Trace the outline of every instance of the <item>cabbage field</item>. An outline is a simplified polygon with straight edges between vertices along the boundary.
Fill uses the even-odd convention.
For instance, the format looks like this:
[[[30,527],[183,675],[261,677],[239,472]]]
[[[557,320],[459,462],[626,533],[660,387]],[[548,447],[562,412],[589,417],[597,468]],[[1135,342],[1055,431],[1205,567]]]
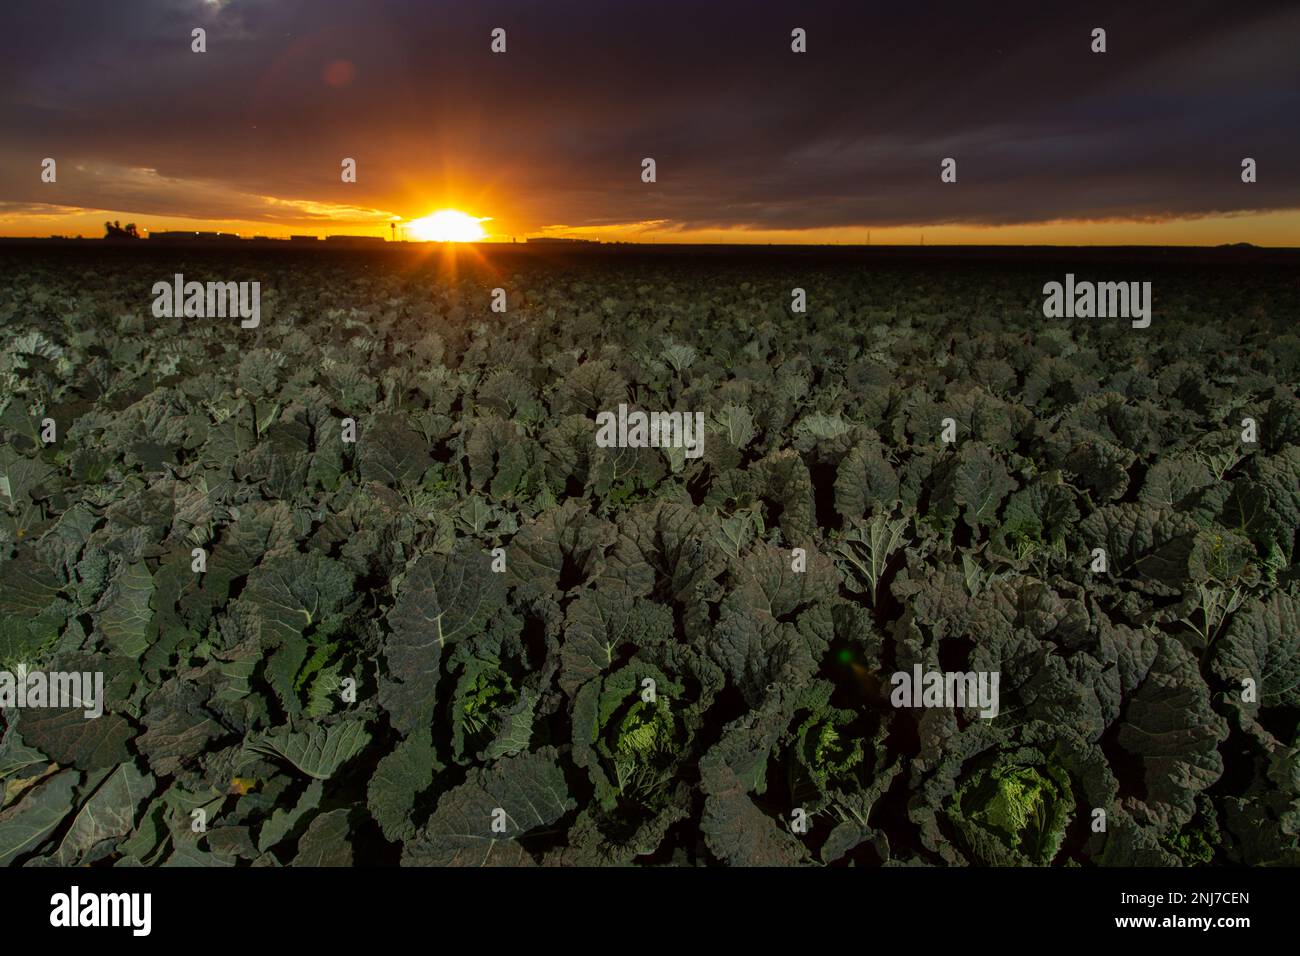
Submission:
[[[1203,865],[1300,863],[1300,285],[1296,263],[1246,256],[959,255],[933,252],[463,248],[454,252],[168,247],[138,243],[0,249],[0,863],[12,865]],[[1044,318],[1042,286],[1065,275],[1152,282],[1152,321]],[[154,315],[152,285],[185,280],[260,283],[260,319]],[[32,675],[102,674],[102,715],[36,698]],[[704,423],[694,442],[636,440],[625,421],[636,412],[684,415]],[[996,703],[946,697],[952,675],[977,675]],[[621,415],[619,435],[596,442],[600,415]]]

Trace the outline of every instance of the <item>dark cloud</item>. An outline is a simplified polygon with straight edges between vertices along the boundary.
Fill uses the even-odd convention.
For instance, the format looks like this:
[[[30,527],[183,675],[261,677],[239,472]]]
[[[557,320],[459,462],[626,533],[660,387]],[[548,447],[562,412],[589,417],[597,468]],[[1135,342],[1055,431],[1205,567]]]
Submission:
[[[1300,8],[1294,4],[1090,3],[1082,13],[1049,3],[945,4],[632,2],[448,3],[419,0],[259,0],[87,3],[6,0],[0,32],[0,200],[125,209],[119,191],[145,212],[272,218],[265,197],[401,212],[443,187],[489,189],[530,225],[666,220],[688,226],[804,227],[1162,217],[1300,207],[1300,66]],[[44,188],[37,176],[44,155],[99,172]],[[338,161],[356,156],[362,173],[355,187],[338,183]],[[1244,187],[1236,173],[1243,155],[1259,160],[1260,182]],[[638,166],[645,155],[658,160],[659,184],[642,186]],[[795,25],[808,30],[809,53],[791,54],[788,35]],[[1088,35],[1094,26],[1107,28],[1109,53],[1092,55]],[[940,184],[939,161],[958,158],[958,185]],[[208,54],[190,53],[190,29],[208,30]],[[507,29],[509,52],[489,53],[489,31]],[[151,197],[149,182],[170,184]]]

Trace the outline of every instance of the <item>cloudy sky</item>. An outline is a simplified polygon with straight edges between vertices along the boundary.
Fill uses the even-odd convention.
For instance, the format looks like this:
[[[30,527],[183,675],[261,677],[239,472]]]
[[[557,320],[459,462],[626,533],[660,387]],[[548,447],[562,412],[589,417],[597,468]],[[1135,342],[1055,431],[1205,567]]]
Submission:
[[[485,218],[492,237],[556,234],[647,240],[864,241],[983,242],[1236,242],[1300,246],[1300,3],[911,3],[629,0],[502,2],[487,0],[4,0],[0,10],[0,227],[1,235],[95,234],[106,217],[158,229],[184,227],[279,235],[295,232],[388,234],[388,224],[450,206]],[[357,183],[339,181],[343,157],[357,159]],[[957,183],[940,182],[942,158],[957,159]],[[1258,183],[1241,182],[1242,158],[1258,161]],[[1090,52],[1094,27],[1106,28],[1107,53]],[[57,183],[40,181],[44,157],[57,159]],[[641,182],[642,158],[656,159],[657,183]],[[807,54],[790,51],[795,26],[807,31]],[[505,28],[507,52],[492,54],[490,32]],[[207,53],[190,51],[195,27],[206,29]]]

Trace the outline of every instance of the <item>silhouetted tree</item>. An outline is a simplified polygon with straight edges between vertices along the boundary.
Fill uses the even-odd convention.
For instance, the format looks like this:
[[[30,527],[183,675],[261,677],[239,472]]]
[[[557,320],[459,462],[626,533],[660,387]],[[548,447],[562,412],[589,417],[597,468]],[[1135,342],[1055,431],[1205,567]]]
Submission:
[[[129,223],[123,228],[118,219],[111,222],[105,222],[105,239],[137,239],[140,237],[135,223]]]

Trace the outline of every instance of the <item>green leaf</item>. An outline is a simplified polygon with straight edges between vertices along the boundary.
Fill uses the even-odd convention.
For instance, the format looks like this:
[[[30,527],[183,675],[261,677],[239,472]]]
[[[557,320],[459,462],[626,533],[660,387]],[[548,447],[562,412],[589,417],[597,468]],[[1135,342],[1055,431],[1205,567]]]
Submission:
[[[572,500],[546,512],[524,526],[512,540],[507,550],[507,577],[512,588],[522,600],[549,594],[560,588],[562,579],[571,588],[594,578],[605,568],[605,550],[614,542],[614,527],[588,513],[586,501]]]
[[[531,738],[535,716],[534,712],[538,701],[538,694],[529,688],[524,688],[515,703],[498,711],[499,729],[496,735],[482,753],[482,759],[492,761],[500,757],[513,755],[527,749]]]
[[[868,441],[857,444],[840,463],[834,487],[836,511],[848,522],[873,513],[888,511],[901,495],[899,476],[888,460],[886,447],[878,441]]]
[[[1254,599],[1235,613],[1217,646],[1213,670],[1229,683],[1229,699],[1240,703],[1245,710],[1254,713],[1260,708],[1300,708],[1300,602],[1291,594],[1278,592],[1265,599]],[[1241,702],[1244,679],[1252,680],[1257,690],[1255,702]]]
[[[0,506],[4,507],[10,520],[8,524],[15,538],[23,537],[31,531],[42,517],[40,508],[31,495],[56,473],[55,469],[40,459],[28,458],[20,454],[9,444],[0,446]]]
[[[8,865],[21,856],[37,849],[73,808],[73,791],[80,775],[74,771],[66,769],[36,787],[14,806],[0,813],[0,866]]]
[[[261,625],[262,639],[268,646],[293,640],[341,609],[353,598],[353,576],[346,566],[316,551],[296,553],[268,558],[249,575],[248,584],[239,599],[240,604],[249,606]]]
[[[1108,557],[1109,575],[1122,578],[1133,587],[1159,595],[1177,594],[1187,585],[1189,578],[1189,560],[1198,527],[1193,519],[1177,512],[1161,511],[1136,503],[1122,503],[1099,508],[1081,522],[1079,529],[1088,548],[1105,547]]]
[[[1016,484],[1000,459],[987,446],[974,441],[963,443],[954,479],[957,502],[965,506],[964,519],[971,528],[978,529],[995,523],[998,510],[1006,496],[1016,489]]]
[[[31,663],[47,647],[56,640],[67,618],[70,604],[59,596],[61,589],[57,576],[44,564],[30,557],[25,556],[0,565],[0,664],[11,670],[21,663]]]
[[[225,867],[234,866],[234,862],[201,848],[194,842],[184,842],[176,846],[173,852],[162,865],[166,867],[204,868]]]
[[[487,768],[473,771],[468,781],[444,794],[426,827],[403,848],[402,864],[408,866],[506,866],[529,865],[535,861],[517,838],[554,823],[575,806],[552,747],[535,753],[503,758]],[[505,829],[493,830],[494,821],[500,821]]]
[[[140,772],[128,761],[110,772],[79,809],[52,859],[59,866],[85,865],[112,852],[118,841],[132,832],[138,810],[155,786],[154,776]]]
[[[290,834],[305,815],[318,807],[323,795],[323,785],[320,779],[313,779],[293,807],[278,807],[272,811],[268,820],[263,824],[258,837],[258,846],[259,852],[265,853]]]
[[[368,804],[370,811],[389,840],[404,841],[414,835],[416,827],[411,818],[416,798],[432,784],[435,773],[442,769],[432,743],[430,730],[425,728],[415,732],[397,744],[393,751],[380,760],[368,786]]]
[[[105,598],[101,602],[97,622],[107,641],[112,653],[134,658],[139,657],[148,647],[148,630],[152,615],[150,602],[154,589],[153,579],[143,561],[126,566],[114,579]]]
[[[87,771],[114,767],[128,758],[126,744],[134,735],[133,728],[122,715],[108,712],[97,718],[84,717],[84,708],[59,709],[24,709],[18,724],[24,740],[39,749],[58,764],[74,766]]]
[[[1162,637],[1149,673],[1129,701],[1117,738],[1120,746],[1143,759],[1146,798],[1140,809],[1143,819],[1163,828],[1185,824],[1195,812],[1195,795],[1216,782],[1223,772],[1223,761],[1217,747],[1228,736],[1227,722],[1212,710],[1209,691],[1191,654],[1175,639]]]
[[[808,853],[796,837],[762,812],[749,796],[739,779],[728,766],[718,763],[705,769],[704,787],[706,794],[701,829],[710,850],[729,865],[746,867],[761,866],[795,866],[808,862]]]
[[[380,703],[388,712],[395,728],[404,734],[429,724],[433,716],[443,647],[480,633],[494,614],[505,605],[504,575],[491,571],[491,557],[462,542],[450,555],[427,554],[421,557],[403,580],[387,620],[392,630],[383,643],[387,667],[380,680]]]
[[[323,813],[314,818],[299,842],[298,852],[293,861],[292,866],[331,867],[351,867],[353,859],[352,846],[348,839],[351,833],[348,819],[349,809],[341,808]]]
[[[201,757],[213,740],[224,735],[225,731],[215,719],[200,707],[194,696],[178,690],[167,693],[169,687],[165,687],[149,700],[150,708],[142,719],[147,730],[136,738],[135,747],[146,757],[152,770],[161,776],[171,775],[180,767]]]
[[[293,731],[286,725],[252,738],[244,745],[247,752],[284,759],[306,775],[318,779],[328,779],[341,766],[361,751],[371,738],[362,720],[350,720],[327,727],[315,726],[304,732]]]
[[[608,670],[619,657],[623,649],[632,646],[644,647],[669,641],[673,636],[673,621],[671,612],[663,606],[633,595],[627,588],[602,583],[600,587],[583,591],[570,605],[566,613],[564,633],[560,651],[560,687],[570,696],[586,682]]]
[[[849,579],[857,579],[866,584],[868,595],[873,603],[877,600],[879,584],[891,556],[904,542],[904,534],[910,521],[906,517],[893,519],[884,513],[873,515],[868,521],[854,521],[836,551],[842,570]]]

